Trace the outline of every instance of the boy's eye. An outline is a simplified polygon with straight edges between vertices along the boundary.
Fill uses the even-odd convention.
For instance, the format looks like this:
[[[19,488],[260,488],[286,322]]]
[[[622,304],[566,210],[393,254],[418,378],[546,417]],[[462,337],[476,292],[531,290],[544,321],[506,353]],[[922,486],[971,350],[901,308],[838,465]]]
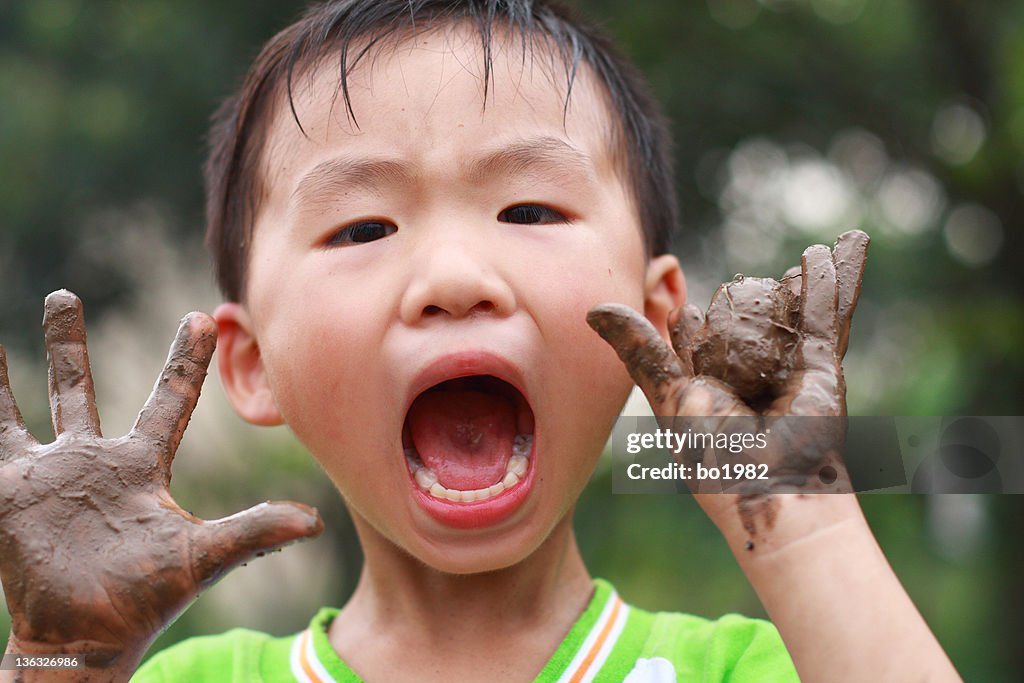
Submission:
[[[542,205],[530,204],[523,204],[509,207],[501,211],[498,215],[498,221],[515,224],[544,224],[563,223],[568,221],[567,217],[555,210]]]
[[[331,246],[364,243],[374,241],[390,235],[397,231],[397,227],[390,223],[379,221],[362,221],[348,226],[336,233],[326,242],[326,246]]]

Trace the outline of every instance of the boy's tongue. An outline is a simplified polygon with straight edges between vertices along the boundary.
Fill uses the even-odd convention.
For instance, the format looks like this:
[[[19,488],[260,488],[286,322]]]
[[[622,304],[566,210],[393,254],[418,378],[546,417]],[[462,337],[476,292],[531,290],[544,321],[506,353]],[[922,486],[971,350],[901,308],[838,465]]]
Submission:
[[[436,474],[439,482],[448,489],[473,490],[488,487],[502,480],[511,454],[517,427],[516,408],[512,399],[468,389],[435,391],[420,396],[411,407],[408,420],[412,440],[422,462]]]

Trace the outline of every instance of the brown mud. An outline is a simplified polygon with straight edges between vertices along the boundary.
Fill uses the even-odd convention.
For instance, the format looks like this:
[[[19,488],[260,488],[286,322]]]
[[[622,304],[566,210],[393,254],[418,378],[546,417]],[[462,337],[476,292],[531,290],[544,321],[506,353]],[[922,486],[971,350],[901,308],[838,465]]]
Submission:
[[[750,538],[748,550],[753,550],[754,546],[753,539],[757,537],[760,522],[762,532],[771,531],[774,527],[779,504],[770,493],[746,493],[739,495],[736,502],[738,514],[743,527]]]
[[[740,276],[718,288],[706,313],[689,303],[669,318],[671,350],[645,317],[623,305],[598,305],[588,315],[588,323],[611,345],[648,398],[656,415],[666,424],[714,424],[721,418],[823,417],[831,418],[806,422],[786,421],[762,451],[746,453],[747,461],[768,464],[769,481],[755,491],[738,493],[735,509],[754,549],[754,535],[772,530],[779,507],[773,492],[813,492],[849,490],[848,477],[842,464],[846,408],[842,360],[847,347],[851,322],[861,289],[869,239],[865,232],[851,231],[840,235],[833,248],[815,244],[804,251],[800,266],[788,270],[781,280]],[[685,454],[692,461],[703,459],[704,452]],[[694,493],[703,493],[697,483]]]
[[[712,376],[730,385],[740,397],[749,403],[753,403],[771,388],[780,385],[782,376],[789,370],[786,364],[797,341],[796,323],[798,312],[797,299],[787,286],[773,279],[739,276],[731,282],[721,285],[713,297],[702,326],[692,340],[693,367],[696,374]]]
[[[644,318],[637,316],[630,307],[619,304],[602,304],[591,309],[587,316],[587,323],[613,347],[636,382],[643,388],[652,388],[654,400],[659,403],[668,398],[666,393],[674,383],[686,376],[678,358],[665,344],[652,324]]]
[[[224,519],[206,522],[178,507],[168,491],[171,463],[198,398],[216,342],[216,325],[207,315],[191,314],[183,320],[159,380],[130,433],[117,439],[102,438],[89,364],[81,302],[70,292],[58,291],[46,298],[43,326],[49,364],[50,402],[56,441],[42,445],[27,432],[11,392],[4,357],[0,351],[0,573],[12,623],[14,642],[28,653],[82,653],[91,667],[106,667],[125,657],[140,656],[153,638],[203,590],[229,570],[264,552],[319,533],[323,526],[315,510],[301,504],[269,502]]]

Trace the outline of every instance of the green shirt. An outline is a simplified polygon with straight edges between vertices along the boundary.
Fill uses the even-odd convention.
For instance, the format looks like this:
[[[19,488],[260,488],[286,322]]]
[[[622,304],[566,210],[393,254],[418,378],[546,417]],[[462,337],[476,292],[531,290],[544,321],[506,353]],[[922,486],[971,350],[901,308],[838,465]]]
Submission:
[[[792,662],[773,624],[732,614],[713,620],[675,613],[651,613],[626,605],[607,582],[596,579],[593,599],[536,679],[541,682],[582,683],[588,681],[638,683],[728,682],[732,683],[798,681]],[[132,678],[133,683],[157,683],[186,681],[190,683],[295,683],[356,683],[362,680],[341,660],[328,641],[327,629],[339,610],[325,607],[315,616],[307,629],[296,635],[281,638],[238,628],[221,635],[193,638],[155,655]]]

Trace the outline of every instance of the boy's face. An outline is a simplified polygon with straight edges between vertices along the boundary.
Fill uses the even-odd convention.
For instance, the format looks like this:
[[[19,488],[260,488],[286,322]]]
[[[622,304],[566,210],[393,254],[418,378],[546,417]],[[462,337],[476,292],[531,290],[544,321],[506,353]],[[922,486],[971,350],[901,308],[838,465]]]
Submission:
[[[221,328],[220,372],[240,414],[258,424],[285,420],[333,479],[363,529],[442,571],[471,572],[506,567],[528,556],[568,514],[588,478],[632,382],[613,352],[585,323],[586,312],[598,302],[620,302],[641,310],[666,277],[647,277],[640,227],[613,159],[607,106],[586,70],[577,78],[567,110],[559,78],[550,78],[546,53],[523,58],[518,46],[495,50],[486,108],[483,101],[481,52],[476,32],[455,28],[421,34],[369,55],[348,82],[358,128],[351,123],[339,93],[336,58],[296,81],[295,107],[308,138],[297,129],[285,102],[280,108],[265,148],[266,196],[256,223],[245,305],[227,304],[216,312]],[[528,461],[511,457],[525,445]]]

